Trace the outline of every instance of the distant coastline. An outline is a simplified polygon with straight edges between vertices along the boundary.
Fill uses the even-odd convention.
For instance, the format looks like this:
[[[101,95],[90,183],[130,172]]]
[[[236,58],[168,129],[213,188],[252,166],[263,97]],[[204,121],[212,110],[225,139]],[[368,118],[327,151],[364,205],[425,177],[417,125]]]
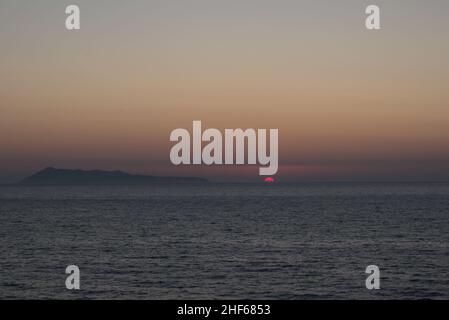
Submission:
[[[167,184],[204,184],[210,182],[206,179],[197,177],[166,177],[146,175],[137,175],[131,174],[121,171],[113,171],[97,170],[61,169],[50,167],[48,167],[16,183],[16,185],[144,185]]]

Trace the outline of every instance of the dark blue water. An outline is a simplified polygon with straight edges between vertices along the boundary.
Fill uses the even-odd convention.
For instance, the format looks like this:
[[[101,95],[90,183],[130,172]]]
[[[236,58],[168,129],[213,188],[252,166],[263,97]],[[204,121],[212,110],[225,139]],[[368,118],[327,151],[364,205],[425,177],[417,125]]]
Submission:
[[[223,185],[180,187],[0,187],[0,298],[92,298],[157,299],[238,299],[242,298],[261,299],[387,299],[438,299],[449,299],[449,184],[399,184],[347,184],[259,185]],[[65,267],[71,264],[79,266],[81,273],[81,290],[76,292],[65,289]],[[365,289],[365,267],[373,263],[381,268],[381,290]]]

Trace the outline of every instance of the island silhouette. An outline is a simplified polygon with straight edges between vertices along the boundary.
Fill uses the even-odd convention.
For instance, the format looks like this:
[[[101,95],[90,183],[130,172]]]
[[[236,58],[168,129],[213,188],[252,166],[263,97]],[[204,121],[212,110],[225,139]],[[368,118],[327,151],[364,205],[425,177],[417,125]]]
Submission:
[[[19,184],[26,185],[143,185],[166,184],[203,184],[208,182],[207,179],[196,177],[167,177],[147,175],[135,175],[120,171],[88,170],[59,169],[51,167],[48,167],[20,181]]]

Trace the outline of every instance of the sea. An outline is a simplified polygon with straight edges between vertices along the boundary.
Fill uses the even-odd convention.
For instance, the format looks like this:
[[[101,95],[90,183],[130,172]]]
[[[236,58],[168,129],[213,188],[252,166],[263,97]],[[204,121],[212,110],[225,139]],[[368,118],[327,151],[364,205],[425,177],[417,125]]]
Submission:
[[[296,184],[233,184],[134,186],[0,186],[0,299],[289,299],[449,299],[449,183],[342,183],[316,182]],[[66,289],[66,267],[74,264],[80,269],[80,290]],[[379,268],[379,289],[368,289],[366,268],[373,265]]]

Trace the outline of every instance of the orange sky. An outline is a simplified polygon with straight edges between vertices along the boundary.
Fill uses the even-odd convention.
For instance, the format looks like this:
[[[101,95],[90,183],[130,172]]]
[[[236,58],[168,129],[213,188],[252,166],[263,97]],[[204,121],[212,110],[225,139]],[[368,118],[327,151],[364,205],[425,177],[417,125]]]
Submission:
[[[279,128],[279,179],[374,179],[449,180],[449,43],[446,38],[449,27],[449,3],[445,1],[404,1],[382,2],[382,31],[370,32],[363,27],[364,1],[267,1],[186,1],[77,1],[81,8],[82,26],[80,31],[69,32],[64,29],[64,5],[57,1],[21,2],[7,0],[0,3],[0,40],[2,51],[0,59],[0,182],[13,180],[50,165],[54,167],[119,169],[137,173],[206,176],[217,180],[257,178],[258,166],[248,168],[194,167],[175,168],[169,161],[169,133],[177,127],[191,128],[192,120],[201,120],[204,127],[225,128]]]

